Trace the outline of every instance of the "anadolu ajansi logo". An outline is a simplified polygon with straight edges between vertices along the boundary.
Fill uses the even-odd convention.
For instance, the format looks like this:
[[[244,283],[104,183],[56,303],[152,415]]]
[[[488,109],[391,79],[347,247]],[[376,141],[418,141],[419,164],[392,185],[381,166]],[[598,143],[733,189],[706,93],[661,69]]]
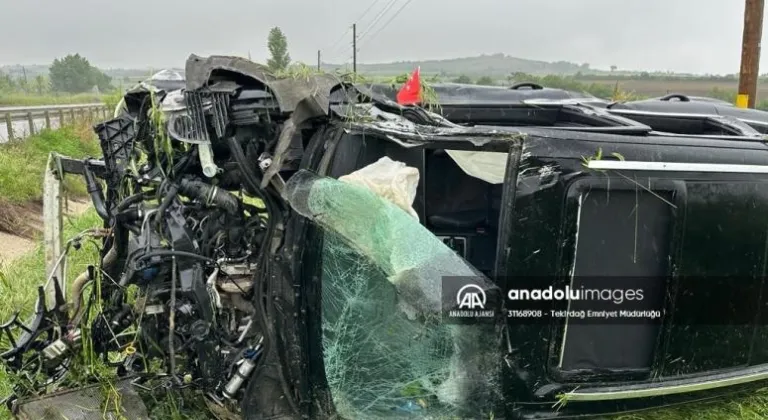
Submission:
[[[481,310],[485,309],[486,299],[486,295],[483,289],[474,284],[467,284],[459,289],[457,293],[456,300],[459,309],[477,309]]]

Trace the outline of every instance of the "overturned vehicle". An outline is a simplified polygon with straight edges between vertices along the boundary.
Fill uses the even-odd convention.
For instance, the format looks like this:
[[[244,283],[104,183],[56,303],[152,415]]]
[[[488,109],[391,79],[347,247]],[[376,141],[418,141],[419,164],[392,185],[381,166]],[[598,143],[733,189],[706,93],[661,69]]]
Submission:
[[[138,89],[127,93],[122,114],[95,127],[103,149],[102,159],[75,160],[53,155],[47,177],[46,214],[49,269],[30,322],[16,317],[1,325],[7,346],[0,355],[5,368],[29,379],[7,402],[12,411],[37,419],[48,391],[65,388],[85,359],[98,361],[124,379],[124,388],[195,390],[218,416],[252,419],[557,418],[627,412],[755,389],[768,379],[768,362],[764,287],[768,236],[764,216],[768,210],[768,149],[761,135],[676,135],[618,117],[600,127],[458,124],[418,106],[403,107],[363,86],[328,75],[276,78],[259,65],[240,58],[192,56],[186,64],[186,89],[175,94]],[[55,187],[65,173],[82,175],[104,226],[59,244]],[[69,283],[62,268],[86,236],[100,239],[100,261]]]

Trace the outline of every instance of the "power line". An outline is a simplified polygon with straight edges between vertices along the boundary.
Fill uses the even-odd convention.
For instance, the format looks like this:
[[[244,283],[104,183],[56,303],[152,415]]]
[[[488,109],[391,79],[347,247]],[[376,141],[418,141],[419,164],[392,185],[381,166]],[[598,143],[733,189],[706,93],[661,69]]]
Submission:
[[[372,8],[381,0],[374,0],[369,6],[358,19],[355,20],[355,22],[360,22],[370,10],[374,9]]]
[[[353,26],[348,26],[346,30],[334,43],[327,47],[323,49],[332,53],[337,51],[340,43],[345,39],[350,32]],[[363,19],[373,8],[381,0],[374,0],[363,12],[354,22],[357,22]]]
[[[397,1],[398,0],[390,0],[375,16],[370,24],[369,24],[367,29],[360,35],[353,37],[355,41],[361,39],[365,34],[369,33],[372,28],[382,19]],[[344,46],[332,50],[332,53],[339,53],[344,50]],[[353,48],[353,53],[357,53],[357,49],[354,42],[352,42],[351,48]],[[346,32],[349,33],[349,31]]]
[[[367,41],[371,41],[373,39],[381,32],[407,7],[412,0],[407,0],[395,13],[389,20],[368,38]],[[369,42],[364,42],[365,45]]]
[[[368,27],[360,36],[360,40],[364,37],[369,33],[384,16],[384,15],[388,13],[391,8],[393,7],[397,0],[390,0],[390,2],[385,6],[368,26]]]
[[[339,43],[344,40],[351,30],[351,26],[349,26],[345,32],[330,46],[323,50],[334,51],[337,49]]]

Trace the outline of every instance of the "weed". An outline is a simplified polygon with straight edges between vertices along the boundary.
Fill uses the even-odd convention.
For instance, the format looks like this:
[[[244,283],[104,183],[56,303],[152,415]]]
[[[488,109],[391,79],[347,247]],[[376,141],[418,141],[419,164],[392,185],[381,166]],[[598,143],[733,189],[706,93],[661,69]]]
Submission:
[[[279,78],[288,78],[300,80],[309,81],[312,75],[321,74],[324,72],[318,70],[314,67],[299,62],[297,63],[293,63],[286,68],[275,73],[275,76]]]
[[[55,151],[63,155],[78,158],[101,155],[100,149],[94,135],[83,136],[84,129],[80,127],[65,127],[57,130],[44,130],[39,134],[32,136],[21,141],[0,144],[0,196],[7,202],[13,204],[24,203],[41,199],[43,179],[49,153]],[[86,193],[83,183],[68,181],[66,185],[67,190],[81,195]]]

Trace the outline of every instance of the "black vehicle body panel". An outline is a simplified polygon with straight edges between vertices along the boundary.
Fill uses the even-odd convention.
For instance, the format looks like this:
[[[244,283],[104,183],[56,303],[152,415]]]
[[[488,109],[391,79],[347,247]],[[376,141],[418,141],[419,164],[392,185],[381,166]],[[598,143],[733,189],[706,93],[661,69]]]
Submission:
[[[761,310],[766,238],[764,226],[744,226],[744,230],[723,231],[721,226],[756,217],[768,207],[768,177],[764,174],[728,174],[681,172],[623,171],[608,175],[583,170],[584,156],[590,156],[598,149],[617,153],[630,161],[767,165],[766,145],[761,142],[686,138],[626,136],[519,127],[513,131],[525,134],[517,169],[517,187],[511,189],[514,199],[510,203],[508,243],[499,245],[510,252],[497,268],[505,267],[507,281],[514,282],[516,278],[531,286],[532,277],[541,282],[538,286],[563,286],[573,261],[577,207],[571,186],[578,185],[578,190],[615,192],[616,211],[621,209],[620,194],[654,190],[644,198],[659,201],[675,222],[666,235],[653,236],[652,247],[669,240],[663,261],[670,261],[667,266],[647,272],[632,270],[632,264],[609,264],[608,249],[626,251],[627,237],[610,237],[622,231],[618,225],[592,230],[615,244],[595,252],[608,257],[590,257],[601,275],[646,277],[655,280],[657,303],[665,314],[661,325],[634,329],[625,325],[585,328],[581,335],[595,338],[612,331],[602,349],[621,355],[621,343],[638,339],[648,363],[640,369],[598,368],[567,371],[556,369],[556,344],[562,339],[563,323],[523,325],[513,322],[509,324],[510,341],[514,343],[505,377],[509,416],[548,418],[618,412],[701,399],[724,393],[725,389],[613,401],[572,402],[554,413],[551,409],[559,393],[579,387],[611,386],[622,390],[647,383],[657,385],[685,378],[694,383],[726,371],[739,375],[763,368],[765,335],[760,332],[764,316]],[[438,140],[405,150],[384,140],[367,139],[366,153],[352,152],[332,141],[328,149],[340,156],[330,159],[328,168],[315,167],[319,173],[337,177],[372,162],[382,155],[405,161],[421,170],[424,149],[445,147]],[[727,265],[712,266],[712,243],[721,244],[714,253],[728,256]],[[317,290],[317,277],[308,272],[302,282],[308,290]],[[492,141],[483,145],[483,150],[504,151],[502,144]],[[323,370],[310,364],[309,378],[321,378]],[[669,191],[673,206],[654,197]],[[317,309],[319,297],[309,296],[308,308]],[[312,266],[317,256],[309,253],[303,267]],[[305,156],[306,166],[311,169],[318,158]],[[733,343],[729,351],[723,351],[716,343]],[[329,398],[321,383],[311,387]],[[735,285],[729,276],[737,276],[743,281]],[[326,411],[312,411],[313,415],[330,415]],[[310,332],[319,333],[316,321]],[[717,284],[700,282],[712,278]],[[349,143],[342,134],[339,143]],[[316,355],[309,359],[321,364]],[[732,306],[733,300],[746,303]]]
[[[613,104],[609,106],[609,110],[630,118],[634,115],[661,113],[672,114],[719,115],[740,119],[762,133],[768,133],[768,113],[760,110],[744,108],[738,108],[728,103],[712,102],[697,100],[691,100],[683,96],[686,100],[675,100],[660,98]],[[630,113],[637,110],[638,114]]]
[[[480,86],[456,84],[435,84],[433,88],[436,93],[438,103],[431,104],[434,110],[452,122],[465,125],[531,126],[553,127],[585,131],[606,131],[607,127],[614,127],[613,132],[617,133],[650,130],[681,135],[732,136],[743,136],[758,137],[768,132],[768,113],[758,110],[737,108],[726,102],[709,98],[689,97],[682,95],[670,95],[660,98],[620,103],[606,101],[589,95],[560,89],[546,88],[533,84],[523,84],[510,88],[494,86]],[[371,90],[394,100],[397,89],[388,85],[372,85]]]

